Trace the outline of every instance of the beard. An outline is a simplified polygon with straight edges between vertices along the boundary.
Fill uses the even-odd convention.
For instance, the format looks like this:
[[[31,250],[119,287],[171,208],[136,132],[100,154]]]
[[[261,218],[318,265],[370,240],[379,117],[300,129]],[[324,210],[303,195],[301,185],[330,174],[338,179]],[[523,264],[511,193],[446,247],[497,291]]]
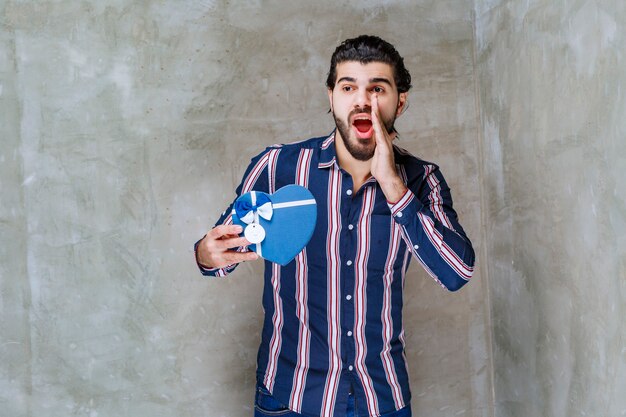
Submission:
[[[352,157],[360,161],[369,161],[374,155],[376,144],[375,140],[370,139],[366,141],[362,141],[358,138],[353,136],[351,126],[349,123],[350,118],[354,115],[360,113],[364,113],[371,114],[371,106],[365,106],[367,107],[354,109],[348,116],[347,121],[345,121],[337,117],[333,110],[333,116],[335,121],[336,127],[340,134],[345,147]],[[383,119],[382,121],[384,126],[389,134],[395,131],[394,125],[396,117],[394,116],[388,120]]]

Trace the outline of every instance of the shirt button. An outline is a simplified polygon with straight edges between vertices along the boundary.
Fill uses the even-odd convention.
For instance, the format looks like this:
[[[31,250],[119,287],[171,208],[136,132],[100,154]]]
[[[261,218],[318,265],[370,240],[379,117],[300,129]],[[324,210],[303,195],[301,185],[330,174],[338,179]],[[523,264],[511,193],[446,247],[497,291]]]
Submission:
[[[349,194],[349,196],[353,194],[351,193],[353,193],[351,189],[348,189],[346,192],[348,196]]]
[[[419,249],[419,245],[415,244],[417,245],[414,245],[414,249],[416,250]]]
[[[349,224],[348,227],[349,230],[353,230],[354,226],[351,224]]]
[[[352,264],[352,261],[350,260],[349,260],[345,263],[349,266],[353,265]]]
[[[346,300],[351,300],[352,298],[352,296],[348,294],[346,297]]]
[[[352,331],[348,331],[347,334],[347,336],[352,336]]]
[[[348,368],[350,372],[351,371],[354,369],[352,365],[351,364]]]
[[[400,218],[403,216],[403,213],[400,211],[395,215]]]

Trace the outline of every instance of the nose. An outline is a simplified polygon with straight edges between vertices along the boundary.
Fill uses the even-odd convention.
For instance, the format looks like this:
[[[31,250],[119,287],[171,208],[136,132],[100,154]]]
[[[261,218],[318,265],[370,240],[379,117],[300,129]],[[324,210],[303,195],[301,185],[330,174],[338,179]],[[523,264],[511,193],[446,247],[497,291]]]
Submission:
[[[365,89],[360,89],[356,95],[355,100],[355,107],[362,108],[371,106],[371,92]]]

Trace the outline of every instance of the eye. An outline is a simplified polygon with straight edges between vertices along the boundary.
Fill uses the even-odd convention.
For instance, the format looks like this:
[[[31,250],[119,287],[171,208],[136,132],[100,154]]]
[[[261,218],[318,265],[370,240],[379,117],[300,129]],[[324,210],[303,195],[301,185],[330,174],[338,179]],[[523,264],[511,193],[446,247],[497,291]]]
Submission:
[[[345,84],[342,88],[343,91],[348,92],[352,91],[353,90],[352,86],[346,85]]]
[[[379,93],[383,93],[385,91],[383,87],[377,86],[375,86],[372,90],[374,91],[372,92]]]

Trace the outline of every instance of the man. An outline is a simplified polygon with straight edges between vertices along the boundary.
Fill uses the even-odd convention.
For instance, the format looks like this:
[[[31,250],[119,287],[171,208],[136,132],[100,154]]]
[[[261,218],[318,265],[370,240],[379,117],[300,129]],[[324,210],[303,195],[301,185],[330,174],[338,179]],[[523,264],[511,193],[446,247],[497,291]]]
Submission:
[[[395,119],[405,110],[411,79],[402,58],[392,45],[375,36],[361,36],[343,42],[334,52],[327,81],[328,95],[337,130],[329,135],[297,143],[269,147],[251,161],[236,195],[254,190],[270,193],[288,184],[298,184],[308,188],[315,197],[318,211],[316,228],[308,245],[293,261],[284,267],[265,261],[263,304],[265,316],[258,358],[255,416],[368,416],[405,417],[411,415],[409,382],[404,353],[404,333],[402,323],[403,281],[411,256],[416,257],[435,280],[451,291],[458,290],[473,274],[474,252],[453,210],[449,189],[436,165],[419,159],[393,144]],[[243,250],[250,242],[239,236],[242,228],[233,224],[229,208],[209,233],[196,244],[196,260],[203,274],[217,276],[228,275],[240,262],[257,259],[257,254]]]

